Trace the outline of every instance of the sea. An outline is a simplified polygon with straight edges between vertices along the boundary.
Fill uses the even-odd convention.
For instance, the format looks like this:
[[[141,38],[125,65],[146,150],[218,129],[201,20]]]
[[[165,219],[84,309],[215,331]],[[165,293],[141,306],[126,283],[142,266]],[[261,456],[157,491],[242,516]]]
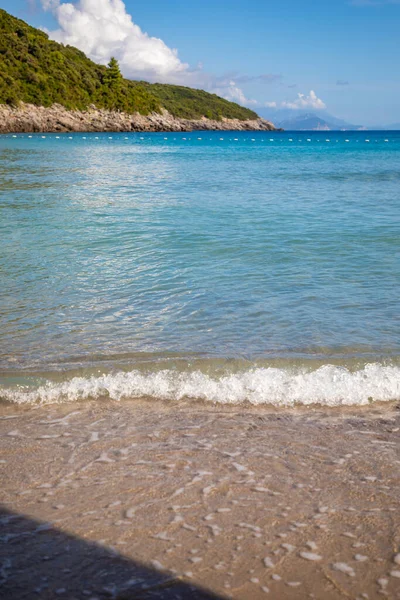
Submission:
[[[127,401],[141,398],[171,402],[197,402],[285,406],[308,405],[362,405],[400,399],[400,132],[197,132],[183,133],[118,133],[20,134],[0,136],[0,402],[27,406],[93,400]]]

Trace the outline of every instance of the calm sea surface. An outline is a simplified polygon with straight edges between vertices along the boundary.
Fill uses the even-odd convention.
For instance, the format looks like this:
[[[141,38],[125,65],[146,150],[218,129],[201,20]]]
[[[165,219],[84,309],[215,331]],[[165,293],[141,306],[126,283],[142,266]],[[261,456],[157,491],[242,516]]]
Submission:
[[[18,403],[68,401],[91,397],[119,399],[144,395],[177,400],[189,397],[219,402],[360,404],[400,398],[400,132],[345,132],[279,133],[195,132],[184,134],[41,134],[0,136],[0,398]]]

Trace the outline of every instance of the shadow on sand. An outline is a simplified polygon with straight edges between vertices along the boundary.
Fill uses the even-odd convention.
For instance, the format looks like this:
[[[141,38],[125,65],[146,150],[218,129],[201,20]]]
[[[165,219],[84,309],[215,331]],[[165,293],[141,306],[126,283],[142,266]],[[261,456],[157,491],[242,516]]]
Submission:
[[[36,521],[22,515],[13,513],[6,509],[0,507],[0,597],[5,600],[22,600],[27,599],[50,600],[147,600],[163,598],[169,600],[223,600],[221,597],[182,580],[174,574],[160,571],[141,563],[132,561],[98,544],[87,541],[62,532],[50,524]]]

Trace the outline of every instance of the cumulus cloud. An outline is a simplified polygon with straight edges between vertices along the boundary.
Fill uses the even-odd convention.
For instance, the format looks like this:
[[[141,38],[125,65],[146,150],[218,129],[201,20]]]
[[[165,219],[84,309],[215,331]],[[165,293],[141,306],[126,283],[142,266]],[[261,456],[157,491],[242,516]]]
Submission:
[[[306,109],[310,108],[316,110],[326,109],[325,103],[320,99],[318,98],[313,90],[311,90],[308,96],[304,94],[298,93],[297,99],[291,102],[283,102],[282,107],[290,109]]]
[[[224,76],[215,77],[205,73],[193,72],[194,78],[201,82],[201,87],[207,90],[217,94],[231,101],[248,106],[263,106],[263,104],[256,100],[248,98],[239,86],[243,84],[254,82],[272,83],[281,79],[281,75],[265,74],[253,76],[247,75],[242,75],[235,73],[231,73]],[[196,81],[194,85],[196,88]]]
[[[58,0],[40,0],[45,11],[51,11],[58,25],[56,30],[47,32],[51,38],[61,43],[79,48],[94,61],[101,64],[107,64],[112,55],[119,61],[122,73],[129,78],[158,82],[171,83],[201,88],[243,105],[254,106],[260,104],[255,100],[247,98],[240,85],[252,82],[273,83],[281,79],[281,75],[265,74],[252,76],[239,74],[235,72],[221,76],[215,76],[204,71],[201,64],[193,69],[179,58],[178,51],[167,46],[164,41],[145,32],[133,21],[132,17],[127,11],[123,0],[79,0],[75,3]]]
[[[45,11],[46,10],[50,10],[54,9],[60,4],[60,0],[41,0],[41,3]]]
[[[123,0],[78,0],[73,3],[60,0],[40,0],[45,11],[51,11],[58,25],[56,30],[47,32],[51,38],[61,43],[77,47],[97,63],[107,64],[112,55],[118,60],[123,74],[128,78],[177,84],[201,88],[243,105],[277,108],[277,103],[273,101],[261,103],[246,96],[240,86],[253,82],[271,84],[279,82],[283,77],[277,74],[245,75],[233,72],[220,76],[209,74],[199,65],[194,69],[180,59],[177,50],[166,45],[164,41],[145,32],[133,21],[132,17],[127,11]],[[298,94],[296,101],[280,103],[282,107],[296,109],[303,108],[324,109],[326,104],[316,96],[315,91],[310,91],[310,95]]]
[[[242,89],[236,85],[236,81],[231,80],[228,85],[223,85],[223,87],[212,87],[208,90],[228,100],[244,105],[251,106],[255,106],[260,103],[256,100],[247,98]],[[215,85],[218,85],[217,81]]]
[[[169,48],[161,39],[150,36],[134,23],[131,16],[127,13],[123,0],[79,0],[76,4],[68,3],[62,3],[58,0],[42,0],[43,8],[52,12],[60,27],[54,31],[48,32],[51,38],[64,44],[68,44],[79,48],[95,61],[101,64],[106,64],[113,55],[119,60],[122,72],[128,77],[137,78],[144,78],[151,81],[165,81],[176,82],[181,81],[183,74],[189,72],[189,65],[179,59],[177,50]]]

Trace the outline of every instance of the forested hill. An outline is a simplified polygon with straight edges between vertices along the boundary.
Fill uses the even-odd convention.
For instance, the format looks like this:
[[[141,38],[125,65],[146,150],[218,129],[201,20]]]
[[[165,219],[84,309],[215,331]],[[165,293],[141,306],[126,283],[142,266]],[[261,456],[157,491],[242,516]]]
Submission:
[[[116,61],[111,61],[108,67],[98,65],[85,56],[80,50],[49,40],[47,34],[30,26],[0,8],[0,104],[17,105],[21,102],[47,107],[57,103],[67,108],[84,110],[91,105],[112,110],[118,110],[129,113],[139,112],[144,115],[166,108],[173,116],[188,119],[198,119],[204,116],[211,119],[219,119],[223,117],[235,119],[256,119],[257,115],[253,111],[204,91],[180,86],[133,81],[122,78]]]

